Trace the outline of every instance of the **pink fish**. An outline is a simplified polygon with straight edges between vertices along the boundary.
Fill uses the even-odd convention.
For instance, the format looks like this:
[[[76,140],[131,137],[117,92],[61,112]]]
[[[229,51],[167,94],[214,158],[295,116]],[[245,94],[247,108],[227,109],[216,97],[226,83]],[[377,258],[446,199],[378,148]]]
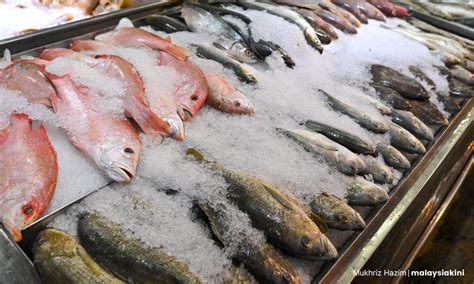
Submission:
[[[38,219],[48,206],[55,190],[58,174],[58,166],[56,153],[50,142],[43,124],[35,129],[32,128],[32,122],[25,114],[11,114],[11,126],[0,131],[0,219],[10,232],[16,241],[22,240],[21,230]]]
[[[86,55],[75,52],[69,49],[56,48],[46,50],[41,53],[40,57],[49,60],[59,57],[67,56],[76,58],[84,61],[87,65],[96,70],[119,80],[125,84],[125,94],[123,98],[123,102],[125,109],[125,115],[134,119],[143,131],[148,134],[168,136],[172,133],[168,123],[159,118],[150,108],[148,101],[146,97],[143,82],[137,71],[130,63],[119,57],[114,55]]]
[[[179,79],[177,83],[177,87],[174,94],[176,101],[177,111],[181,119],[185,121],[188,120],[188,115],[193,118],[201,107],[202,107],[208,95],[208,88],[205,76],[201,70],[189,61],[184,62],[178,60],[164,52],[158,54],[158,64],[174,68],[179,75]]]
[[[93,101],[92,94],[87,92],[86,88],[78,88],[71,79],[69,75],[59,77],[43,70],[44,74],[48,77],[55,87],[57,92],[50,98],[54,109],[60,122],[65,129],[69,140],[81,151],[93,160],[112,180],[120,182],[129,182],[135,175],[138,161],[141,149],[141,145],[138,134],[131,123],[125,118],[121,119],[113,116],[108,113],[101,111],[100,107]]]
[[[96,40],[114,45],[117,45],[129,47],[148,47],[152,49],[163,51],[168,53],[179,60],[185,61],[192,53],[188,50],[174,44],[168,39],[164,39],[157,35],[151,33],[139,28],[120,28],[122,29],[115,30],[99,35],[95,37]]]
[[[357,7],[369,18],[381,21],[385,21],[385,17],[383,13],[373,5],[368,2],[364,0],[354,0],[354,3],[356,3]]]
[[[50,99],[49,100],[51,94],[55,93],[54,87],[51,83],[40,70],[40,66],[45,65],[46,61],[39,59],[19,59],[12,62],[12,63],[0,72],[0,84],[11,90],[18,91],[32,104],[39,103],[47,106],[51,106]]]
[[[213,107],[221,111],[229,113],[251,115],[255,114],[255,109],[249,99],[239,91],[229,82],[223,77],[216,74],[206,76],[209,89],[209,94],[207,98],[207,103]]]

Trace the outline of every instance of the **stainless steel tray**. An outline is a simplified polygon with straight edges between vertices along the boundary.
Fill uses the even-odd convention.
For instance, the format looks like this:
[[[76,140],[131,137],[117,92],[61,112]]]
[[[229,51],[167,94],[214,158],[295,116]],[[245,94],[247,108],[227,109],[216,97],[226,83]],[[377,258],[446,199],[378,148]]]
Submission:
[[[315,278],[315,282],[331,283],[336,282],[347,283],[355,279],[355,271],[368,267],[394,267],[401,265],[409,251],[447,194],[455,179],[473,150],[473,146],[469,146],[474,136],[473,111],[474,99],[470,99],[465,102],[462,110],[451,118],[449,126],[437,129],[435,140],[427,145],[428,151],[424,156],[413,161],[413,168],[390,193],[390,198],[387,203],[373,208],[366,219],[368,224],[366,229],[359,233],[354,233],[339,251],[341,256],[336,260],[325,264],[320,272]],[[136,8],[116,12],[53,28],[11,39],[7,42],[0,42],[0,50],[9,48],[14,56],[27,55],[37,56],[42,49],[53,47],[65,47],[74,39],[87,39],[113,28],[122,17],[128,17],[137,25],[143,25],[145,17],[174,5],[179,5],[181,1],[161,1],[156,3]],[[38,232],[45,227],[50,219],[63,212],[71,205],[81,201],[83,197],[42,218],[23,231],[24,240],[20,244],[27,255],[31,254],[32,244]]]

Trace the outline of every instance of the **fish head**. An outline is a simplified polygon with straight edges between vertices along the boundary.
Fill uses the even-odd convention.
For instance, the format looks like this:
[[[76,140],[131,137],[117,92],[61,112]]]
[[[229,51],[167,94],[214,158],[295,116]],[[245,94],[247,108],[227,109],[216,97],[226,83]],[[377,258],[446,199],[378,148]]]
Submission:
[[[285,261],[282,261],[282,257],[278,254],[277,254],[275,250],[271,250],[267,249],[266,252],[265,257],[262,263],[263,267],[260,267],[260,271],[265,275],[264,279],[271,279],[272,283],[283,284],[297,284],[302,283],[299,276],[290,264]]]
[[[178,114],[169,114],[162,118],[169,125],[171,132],[171,137],[181,142],[184,138],[184,125],[182,120]]]
[[[323,50],[323,47],[317,35],[313,29],[306,28],[304,32],[305,37],[308,43],[321,54],[322,54]]]
[[[327,260],[336,258],[338,254],[336,249],[329,239],[319,230],[317,225],[312,221],[308,218],[302,218],[295,225],[299,233],[297,237],[291,237],[289,241],[292,246],[292,252],[297,255],[305,258],[319,260]]]
[[[240,114],[253,115],[255,114],[255,109],[253,105],[250,100],[239,91],[235,90],[228,98],[228,99],[223,102],[224,106],[222,107],[232,113]]]
[[[343,227],[348,229],[349,230],[359,231],[363,230],[366,226],[366,224],[364,220],[358,213],[351,210],[350,211],[346,210],[339,210],[337,215],[336,213],[334,217],[336,218],[337,222],[343,225]]]
[[[366,165],[365,164],[358,156],[354,155],[351,152],[351,155],[347,154],[342,155],[338,155],[339,166],[344,173],[356,174],[362,172],[366,169]]]
[[[71,236],[61,231],[54,229],[45,229],[39,233],[35,243],[33,247],[33,253],[35,261],[41,261],[49,259],[55,257],[66,257],[74,255],[77,247],[77,241]]]
[[[420,154],[424,154],[426,152],[426,148],[424,146],[418,139],[414,138],[413,139],[409,139],[409,143],[412,150],[413,148],[413,151]]]
[[[138,162],[141,150],[141,145],[138,137],[116,136],[112,135],[106,138],[108,139],[104,143],[100,145],[97,162],[98,164],[112,180],[119,182],[130,182],[135,175]]]
[[[231,56],[232,57],[241,62],[248,63],[253,63],[257,61],[257,58],[254,52],[242,42],[238,41],[238,42],[233,43],[228,52]]]
[[[388,194],[383,190],[377,186],[374,186],[366,188],[366,194],[367,198],[369,198],[373,205],[374,204],[382,203],[388,200],[389,198]]]
[[[2,215],[2,222],[6,227],[12,236],[16,241],[22,241],[22,236],[21,231],[26,227],[35,221],[39,218],[43,210],[39,207],[39,203],[29,197],[15,198],[11,198],[7,197],[7,201],[1,206],[6,213]]]

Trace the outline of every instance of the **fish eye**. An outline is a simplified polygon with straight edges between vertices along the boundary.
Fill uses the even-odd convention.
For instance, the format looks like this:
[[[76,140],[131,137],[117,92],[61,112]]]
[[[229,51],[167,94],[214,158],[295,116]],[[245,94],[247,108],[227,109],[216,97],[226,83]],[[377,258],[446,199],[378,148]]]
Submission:
[[[195,95],[193,95],[189,98],[193,101],[199,100],[197,99],[199,98]]]
[[[48,240],[46,239],[40,239],[38,242],[38,244],[43,245],[47,244],[48,242]]]
[[[241,107],[239,106],[241,105],[239,101],[234,101],[234,105],[237,107]]]
[[[133,149],[128,147],[124,149],[125,154],[126,153],[133,154],[135,153]]]
[[[24,215],[29,215],[33,213],[33,207],[29,204],[26,205],[22,207],[22,211]]]
[[[375,192],[370,192],[369,194],[370,198],[372,198],[374,201],[376,199],[376,195]]]
[[[289,273],[287,272],[286,271],[283,275],[283,279],[285,283],[290,283],[291,281],[291,277]]]
[[[245,55],[250,57],[254,55],[252,53],[250,50],[246,50],[245,53]]]
[[[306,236],[304,236],[303,238],[302,236],[301,243],[304,247],[309,247],[310,243],[310,239]]]

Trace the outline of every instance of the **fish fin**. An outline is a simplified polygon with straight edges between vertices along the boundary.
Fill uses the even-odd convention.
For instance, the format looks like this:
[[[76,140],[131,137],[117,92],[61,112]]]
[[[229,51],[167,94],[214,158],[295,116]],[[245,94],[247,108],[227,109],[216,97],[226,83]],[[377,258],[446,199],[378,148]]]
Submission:
[[[179,60],[184,61],[186,61],[188,57],[190,57],[193,53],[189,50],[183,47],[181,47],[177,45],[173,45],[173,46],[165,51],[167,53]]]
[[[57,94],[57,92],[53,92],[51,93],[50,94],[50,98],[51,104],[53,108],[57,113],[58,110],[59,102],[60,100]]]
[[[228,49],[227,49],[219,43],[215,42],[212,44],[217,48],[221,50],[228,51]]]
[[[281,204],[287,208],[293,210],[297,207],[299,206],[291,201],[295,200],[293,200],[279,191],[274,187],[272,185],[268,184],[265,182],[261,181],[262,186],[263,185],[267,192]]]
[[[219,232],[217,223],[217,218],[218,218],[216,210],[207,204],[202,202],[195,202],[195,203],[202,211],[206,216],[210,226],[211,230],[218,240],[223,244],[224,244],[224,239],[220,232]]]
[[[322,233],[327,233],[328,229],[328,227],[325,221],[318,215],[311,211],[307,213],[307,216],[318,226]]]

